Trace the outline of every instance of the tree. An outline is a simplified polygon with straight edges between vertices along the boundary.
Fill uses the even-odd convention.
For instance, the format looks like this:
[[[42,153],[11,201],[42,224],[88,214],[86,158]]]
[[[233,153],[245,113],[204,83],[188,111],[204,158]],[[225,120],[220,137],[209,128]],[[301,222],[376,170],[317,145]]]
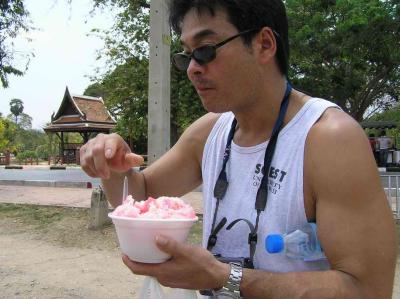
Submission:
[[[19,124],[18,122],[19,127],[25,130],[33,129],[32,128],[32,117],[25,113],[21,113],[19,117]]]
[[[19,147],[20,146],[16,140],[17,125],[13,122],[7,119],[1,118],[0,119],[0,152],[8,151],[12,152],[16,152],[16,151]]]
[[[37,147],[41,145],[46,144],[47,141],[46,134],[41,131],[42,130],[30,129],[22,129],[20,128],[17,135],[16,140],[19,145],[20,143],[19,150],[24,151],[31,150],[29,151],[34,151],[38,148]]]
[[[334,101],[357,120],[362,120],[367,112],[372,112],[392,106],[394,102],[398,101],[400,82],[400,8],[398,0],[352,0],[320,1],[286,0],[290,30],[291,58],[290,77],[296,86],[311,93],[316,96],[324,97]]]
[[[148,63],[147,59],[141,59],[136,57],[132,57],[124,64],[117,66],[113,71],[106,75],[100,83],[96,83],[88,87],[84,93],[93,96],[100,91],[105,97],[105,103],[111,114],[117,119],[117,132],[126,139],[132,148],[139,152],[146,152],[147,114],[147,89]]]
[[[117,120],[117,131],[134,146],[139,146],[138,152],[145,152],[147,141],[147,108],[148,86],[148,57],[149,13],[150,1],[124,0],[94,0],[96,8],[103,9],[113,7],[119,10],[113,28],[102,33],[95,30],[98,34],[102,34],[105,42],[105,48],[103,53],[108,59],[110,68],[102,76],[92,79],[95,83],[87,88],[86,93],[92,95],[104,95],[105,103]],[[171,74],[171,144],[175,143],[177,139],[186,127],[205,112],[195,91],[184,74],[172,69]],[[172,51],[178,51],[179,43],[175,35],[172,45]]]
[[[4,150],[9,141],[6,139],[5,134],[5,121],[0,116],[0,154]]]
[[[32,128],[32,117],[27,114],[23,113],[22,112],[19,116],[18,124],[18,128],[26,130],[28,130]],[[10,114],[6,117],[10,120],[14,122],[15,122],[15,116],[12,114]]]
[[[286,0],[286,4],[289,22],[291,53],[289,77],[296,87],[309,92],[313,95],[326,98],[335,102],[359,121],[375,112],[390,108],[398,99],[400,87],[400,6],[398,0],[328,0],[320,1]],[[132,57],[148,58],[149,8],[150,1],[130,0],[94,0],[95,7],[102,9],[113,7],[119,11],[114,27],[108,31],[104,32],[105,48],[102,54],[108,57],[113,68],[125,63]],[[204,112],[196,94],[185,76],[172,70],[171,79],[171,132],[177,135],[190,123]],[[172,51],[178,50],[177,38],[173,36]],[[105,73],[109,75],[112,71]]]
[[[29,32],[32,28],[30,27],[29,14],[25,8],[23,0],[2,0],[0,3],[0,73],[0,84],[5,88],[9,86],[8,77],[10,75],[14,75],[21,76],[28,66],[30,57],[33,53],[23,53],[19,52],[20,57],[26,60],[25,70],[22,70],[14,64],[14,60],[16,53],[12,40],[22,31]]]
[[[12,114],[15,118],[15,123],[18,124],[18,117],[22,114],[24,109],[23,102],[22,100],[18,99],[12,99],[10,102],[10,110]]]

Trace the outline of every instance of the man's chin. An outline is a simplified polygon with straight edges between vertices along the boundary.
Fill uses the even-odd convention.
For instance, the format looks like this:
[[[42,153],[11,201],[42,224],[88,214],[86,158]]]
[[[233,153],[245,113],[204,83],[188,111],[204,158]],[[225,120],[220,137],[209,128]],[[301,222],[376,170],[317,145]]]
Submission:
[[[216,113],[224,113],[230,111],[230,110],[226,108],[227,109],[223,109],[222,107],[211,106],[213,107],[208,106],[204,106],[203,104],[203,106],[207,112]]]
[[[207,112],[218,113],[223,113],[231,110],[228,107],[215,98],[203,97],[199,95],[200,97],[200,99],[204,108]]]

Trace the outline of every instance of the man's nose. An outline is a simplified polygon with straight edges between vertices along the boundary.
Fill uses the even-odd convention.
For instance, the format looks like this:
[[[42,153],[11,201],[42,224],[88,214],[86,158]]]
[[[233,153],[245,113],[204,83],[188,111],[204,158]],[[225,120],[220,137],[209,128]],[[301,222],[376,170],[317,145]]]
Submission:
[[[205,65],[200,65],[196,60],[192,58],[189,63],[187,70],[187,74],[190,80],[191,76],[200,74],[204,72]]]

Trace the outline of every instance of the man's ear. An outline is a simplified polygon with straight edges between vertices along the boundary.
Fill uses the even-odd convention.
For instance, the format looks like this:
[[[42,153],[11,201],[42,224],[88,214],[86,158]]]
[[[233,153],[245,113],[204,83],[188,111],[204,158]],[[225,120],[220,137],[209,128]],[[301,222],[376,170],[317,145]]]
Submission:
[[[267,27],[263,27],[257,36],[257,38],[256,42],[258,46],[259,52],[259,56],[260,58],[262,63],[267,63],[271,62],[274,58],[276,54],[277,48],[277,42],[274,34],[271,28]]]

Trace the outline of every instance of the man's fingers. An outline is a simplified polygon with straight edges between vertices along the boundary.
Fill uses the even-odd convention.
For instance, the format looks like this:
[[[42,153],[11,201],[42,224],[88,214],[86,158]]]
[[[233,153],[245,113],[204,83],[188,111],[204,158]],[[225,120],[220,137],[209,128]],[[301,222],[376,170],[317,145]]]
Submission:
[[[161,264],[155,264],[141,263],[130,260],[129,257],[124,254],[122,257],[123,263],[135,274],[139,275],[154,276],[157,272],[157,268],[159,268]]]
[[[116,140],[113,137],[112,139],[108,139],[105,141],[104,148],[104,154],[106,159],[112,159],[115,155],[117,151],[118,148]]]
[[[91,155],[91,154],[85,146],[80,149],[80,164],[82,169],[91,177],[98,177],[96,172],[94,168],[93,161]]]
[[[102,139],[98,140],[97,140],[96,144],[93,146],[92,151],[93,157],[94,167],[99,177],[104,178],[108,178],[110,174],[110,171],[107,162],[105,158],[104,148],[105,144],[103,140]]]

